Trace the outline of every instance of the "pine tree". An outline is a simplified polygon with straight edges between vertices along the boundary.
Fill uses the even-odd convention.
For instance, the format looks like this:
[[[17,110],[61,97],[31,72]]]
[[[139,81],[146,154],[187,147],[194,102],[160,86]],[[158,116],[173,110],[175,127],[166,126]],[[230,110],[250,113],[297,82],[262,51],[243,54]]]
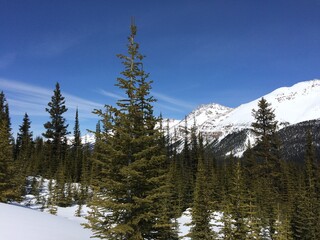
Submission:
[[[248,195],[248,202],[247,221],[247,227],[248,229],[246,238],[248,239],[246,240],[257,240],[262,239],[260,235],[262,226],[260,218],[258,214],[258,208],[256,198],[252,192],[249,192]]]
[[[232,206],[231,202],[228,200],[226,196],[224,196],[225,198],[222,202],[221,206],[222,210],[222,216],[220,220],[220,221],[222,224],[222,225],[219,232],[219,236],[222,236],[218,239],[228,240],[231,240],[235,239],[233,237],[234,228],[232,216],[232,209],[231,211]]]
[[[292,220],[292,224],[294,236],[295,239],[319,239],[319,232],[317,227],[318,221],[319,201],[318,203],[316,188],[318,169],[316,162],[314,149],[312,137],[310,132],[308,132],[307,135],[305,151],[304,181],[301,183],[300,188],[298,195],[294,204],[294,210]]]
[[[13,157],[12,148],[10,140],[11,135],[10,137],[7,127],[7,125],[6,121],[2,120],[1,122],[0,120],[0,201],[2,202],[6,202],[10,199],[15,195],[14,192],[15,192],[14,188],[13,179]]]
[[[210,223],[212,216],[208,197],[207,193],[208,193],[207,179],[204,161],[204,151],[201,136],[199,142],[200,148],[199,146],[200,151],[198,161],[197,160],[198,165],[197,169],[196,180],[193,204],[191,213],[192,213],[191,231],[188,236],[195,240],[210,240],[215,238],[215,235],[211,229]]]
[[[265,175],[272,174],[275,182],[279,176],[280,163],[279,154],[279,140],[276,133],[277,127],[277,122],[275,118],[274,110],[271,108],[271,104],[267,102],[263,97],[258,103],[258,110],[253,109],[252,114],[256,121],[252,123],[252,130],[256,136],[258,144],[255,150],[258,157],[264,162],[265,166]]]
[[[248,208],[248,199],[247,201],[248,194],[245,187],[243,175],[241,167],[240,162],[238,161],[235,167],[234,176],[232,180],[232,186],[229,197],[232,205],[231,209],[231,213],[234,220],[234,228],[233,235],[234,239],[246,239],[246,237],[248,230],[247,218]]]
[[[275,232],[272,237],[272,239],[279,240],[291,240],[293,239],[291,229],[290,222],[287,215],[283,213],[280,209],[279,203],[276,211],[277,219],[274,226]]]
[[[189,134],[187,118],[185,118],[184,137],[183,149],[181,155],[181,171],[182,182],[183,200],[184,206],[183,208],[184,210],[192,205],[193,194],[194,186],[194,181],[196,172],[194,171],[193,170],[193,162],[196,160],[191,158],[198,158],[195,154],[198,150],[195,148],[193,150],[193,156],[191,156],[191,149],[189,141],[190,141],[189,138],[190,134]],[[198,144],[197,143],[193,143],[193,147],[194,147]],[[192,139],[196,141],[197,141],[196,136]]]
[[[66,137],[69,133],[67,130],[69,124],[66,124],[66,119],[62,116],[68,110],[65,105],[65,98],[62,96],[59,83],[56,83],[56,85],[53,96],[52,95],[51,100],[48,104],[48,108],[45,109],[50,114],[50,120],[44,124],[46,131],[43,135],[47,140],[47,143],[49,146],[50,151],[49,156],[49,167],[51,171],[51,177],[57,170],[59,165],[65,160],[67,144]]]
[[[257,180],[257,186],[255,189],[263,214],[262,214],[265,221],[265,229],[270,227],[270,231],[265,233],[273,235],[274,231],[273,227],[276,220],[275,211],[275,207],[281,196],[280,192],[282,188],[281,183],[281,178],[282,172],[280,154],[280,143],[276,132],[277,130],[277,122],[275,118],[274,110],[271,108],[271,104],[267,102],[263,97],[258,103],[258,110],[253,109],[252,114],[256,121],[252,123],[252,130],[256,136],[257,144],[253,152],[260,162],[259,176]]]
[[[51,179],[50,179],[48,184],[48,188],[49,194],[47,200],[47,207],[50,214],[55,215],[57,214],[58,208],[57,210],[56,197],[56,193],[57,195],[56,188],[56,182]]]
[[[118,55],[126,69],[121,73],[123,77],[118,78],[116,86],[125,91],[127,98],[118,101],[116,107],[106,106],[106,111],[96,110],[97,114],[102,117],[103,128],[101,146],[101,150],[96,161],[101,170],[99,176],[96,176],[94,187],[96,192],[91,205],[93,210],[89,218],[90,222],[88,226],[92,229],[95,237],[114,239],[164,239],[157,230],[157,223],[160,219],[157,202],[165,196],[166,162],[166,158],[159,144],[161,133],[156,127],[158,120],[154,117],[152,103],[156,100],[150,95],[151,81],[147,81],[148,75],[144,72],[142,61],[144,57],[139,52],[139,46],[135,41],[137,27],[132,23],[128,47],[128,55]]]
[[[73,134],[73,138],[71,150],[71,160],[70,158],[71,164],[70,162],[71,167],[69,176],[70,175],[74,182],[80,182],[82,163],[82,149],[81,136],[79,120],[78,113],[78,108],[76,111],[75,120],[75,124]]]
[[[33,134],[31,130],[30,131],[31,126],[31,122],[27,113],[25,113],[23,120],[22,125],[20,125],[19,131],[17,135],[16,146],[16,152],[17,156],[16,159],[18,162],[22,171],[24,171],[24,174],[28,174],[30,171],[30,167],[31,159],[33,152]]]
[[[26,181],[25,182],[26,178],[30,173],[30,167],[32,159],[32,155],[34,150],[33,147],[33,135],[30,129],[31,125],[31,122],[27,113],[25,113],[23,120],[22,125],[20,125],[15,147],[15,152],[16,156],[15,161],[15,167],[16,169],[15,176],[17,184],[17,188],[21,195],[23,195]]]
[[[9,114],[9,106],[4,93],[1,90],[0,97],[0,121],[1,121],[5,122],[6,126],[5,126],[8,132],[11,133],[11,122]],[[10,138],[10,142],[12,139],[12,135]]]
[[[32,176],[34,176],[38,175],[43,176],[46,172],[46,168],[48,167],[45,156],[45,148],[43,138],[38,136],[34,140],[34,152],[32,155],[32,161],[31,159],[29,170],[30,170],[29,174]]]
[[[18,186],[19,183],[15,174],[17,170],[13,160],[13,141],[11,133],[11,126],[9,114],[9,107],[3,92],[1,92],[0,95],[0,202],[6,202],[10,200],[18,200],[20,196],[20,192]]]
[[[178,225],[177,218],[179,214],[178,212],[175,192],[174,179],[174,162],[172,159],[170,147],[169,131],[167,128],[167,135],[165,135],[162,123],[163,121],[161,114],[160,116],[160,125],[159,129],[162,134],[159,140],[159,145],[160,145],[164,155],[166,155],[166,164],[169,170],[167,175],[166,173],[165,184],[163,188],[163,197],[159,201],[154,204],[158,206],[157,208],[158,210],[159,219],[156,224],[156,230],[158,233],[158,239],[169,240],[178,240]]]

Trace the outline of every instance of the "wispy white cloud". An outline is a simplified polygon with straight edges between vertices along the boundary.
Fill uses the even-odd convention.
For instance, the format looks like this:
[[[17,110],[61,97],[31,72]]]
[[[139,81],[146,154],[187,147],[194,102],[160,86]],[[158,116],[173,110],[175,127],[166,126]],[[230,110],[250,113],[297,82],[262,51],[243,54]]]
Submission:
[[[171,106],[164,104],[162,104],[158,102],[156,102],[155,105],[159,110],[161,112],[165,112],[161,110],[164,109],[178,113],[182,113],[186,112],[184,111],[180,108]]]
[[[4,91],[9,103],[10,109],[10,114],[17,115],[22,115],[26,112],[31,116],[47,116],[48,114],[45,110],[49,101],[51,101],[51,97],[53,94],[53,89],[49,89],[33,85],[11,80],[0,78],[0,89]],[[104,106],[102,104],[95,102],[70,94],[66,93],[62,91],[62,95],[65,97],[66,105],[69,110],[74,110],[74,111],[68,111],[66,115],[67,118],[73,118],[74,114],[76,108],[78,108],[82,118],[93,118],[97,117],[92,114],[93,109],[97,108],[101,108]]]
[[[104,96],[106,96],[117,100],[119,99],[123,99],[124,97],[118,94],[111,92],[100,89],[98,92]]]
[[[160,101],[162,101],[170,104],[170,106],[167,106],[172,108],[172,105],[182,108],[187,109],[193,109],[194,107],[194,105],[185,101],[180,100],[166,95],[161,93],[156,92],[152,92],[152,93],[155,97],[156,98]]]
[[[182,113],[186,111],[184,110],[189,110],[194,108],[194,105],[193,105],[189,103],[157,92],[152,92],[152,95],[158,100],[155,104],[155,108],[156,106],[160,112],[162,108],[163,109],[168,110],[173,112]],[[122,99],[125,97],[121,95],[113,92],[107,91],[101,89],[97,91],[104,96],[106,96],[112,98],[116,100]]]
[[[5,54],[1,56],[0,57],[0,69],[4,69],[11,65],[15,60],[17,55],[16,53],[7,53],[9,54]]]

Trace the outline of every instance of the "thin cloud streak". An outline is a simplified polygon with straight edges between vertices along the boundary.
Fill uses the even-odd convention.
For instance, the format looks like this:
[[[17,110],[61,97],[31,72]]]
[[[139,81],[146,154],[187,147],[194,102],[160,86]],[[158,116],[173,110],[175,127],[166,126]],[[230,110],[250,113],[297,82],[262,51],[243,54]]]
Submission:
[[[171,104],[176,106],[181,107],[185,109],[193,109],[194,107],[195,106],[187,102],[177,99],[170,97],[161,93],[153,92],[152,93],[157,99]]]
[[[162,109],[164,109],[169,110],[174,112],[183,113],[184,113],[184,111],[180,109],[170,106],[156,102],[155,105],[159,110],[162,114],[161,108]]]
[[[122,99],[123,99],[123,96],[122,96],[118,94],[113,93],[108,91],[106,91],[102,89],[100,89],[99,92],[101,94],[104,96],[110,97],[117,100]]]
[[[40,116],[47,116],[48,114],[45,109],[50,101],[53,94],[53,90],[51,90],[33,85],[31,85],[16,81],[0,78],[0,89],[4,91],[6,96],[9,103],[10,113],[16,115],[23,115],[26,111],[29,115]],[[84,99],[62,91],[62,95],[65,97],[66,105],[69,110],[74,110],[78,107],[82,118],[97,118],[92,113],[93,109],[98,108],[102,108],[102,104]],[[65,114],[67,118],[74,118],[74,111],[69,111]]]
[[[170,104],[170,106],[166,104],[161,103],[160,104],[158,100],[155,104],[156,107],[161,110],[162,109],[170,110],[170,111],[182,113],[184,112],[181,108],[181,107],[185,109],[191,109],[195,107],[193,105],[183,101],[167,96],[166,95],[155,92],[152,92],[152,93],[156,99]],[[106,96],[112,98],[116,100],[123,99],[124,97],[118,94],[100,89],[98,92],[104,96]]]

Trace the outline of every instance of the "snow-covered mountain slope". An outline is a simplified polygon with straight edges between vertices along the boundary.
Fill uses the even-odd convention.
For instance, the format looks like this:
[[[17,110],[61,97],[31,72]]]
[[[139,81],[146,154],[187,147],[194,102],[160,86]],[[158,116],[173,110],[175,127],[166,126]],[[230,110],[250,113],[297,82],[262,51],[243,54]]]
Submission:
[[[204,134],[211,133],[215,134],[215,128],[219,123],[225,119],[225,117],[234,109],[217,104],[213,103],[211,104],[201,105],[196,109],[186,116],[184,120],[179,121],[175,121],[176,124],[170,126],[170,132],[171,136],[177,138],[174,140],[179,140],[184,138],[186,127],[188,131],[195,126],[200,131]]]
[[[320,118],[320,80],[313,80],[311,81],[301,82],[289,87],[282,87],[264,96],[263,96],[271,105],[271,106],[275,111],[276,118],[279,123],[284,123],[293,124],[304,121]],[[257,109],[258,101],[262,98],[260,98],[242,105],[234,109],[221,124],[225,126],[231,124],[239,127],[243,126],[249,126],[254,119],[251,113],[253,109]]]
[[[92,235],[91,231],[82,227],[78,222],[72,221],[65,218],[48,214],[22,207],[0,203],[0,239],[7,240],[89,240]]]
[[[245,129],[250,128],[251,124],[254,120],[252,113],[252,109],[258,109],[258,101],[263,97],[271,104],[271,106],[275,111],[276,119],[279,123],[280,128],[284,126],[298,123],[304,121],[316,119],[320,118],[320,80],[316,79],[310,81],[300,82],[290,87],[283,87],[275,90],[268,94],[250,102],[233,109],[216,104],[203,105],[192,112],[186,117],[188,129],[192,127],[194,123],[197,125],[198,131],[200,131],[208,142],[215,140],[219,141],[229,134]],[[182,140],[186,123],[182,120],[171,128],[171,134],[177,132],[177,140]]]

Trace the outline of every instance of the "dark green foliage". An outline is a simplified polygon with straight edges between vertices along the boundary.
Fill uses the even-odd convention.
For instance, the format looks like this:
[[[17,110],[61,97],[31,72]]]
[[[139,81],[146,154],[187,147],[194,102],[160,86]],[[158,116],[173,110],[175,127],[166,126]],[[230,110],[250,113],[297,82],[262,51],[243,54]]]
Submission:
[[[25,113],[23,120],[22,125],[20,125],[18,135],[17,133],[16,148],[16,159],[20,159],[19,160],[24,162],[24,166],[26,165],[30,158],[32,153],[33,143],[33,134],[31,130],[31,122],[27,113]]]
[[[305,157],[304,176],[303,181],[300,182],[300,186],[298,190],[294,204],[293,215],[291,223],[293,229],[294,239],[316,239],[320,238],[318,225],[319,217],[319,208],[318,187],[319,171],[318,166],[316,162],[313,144],[312,139],[310,132],[307,133]]]
[[[232,186],[230,190],[229,197],[231,204],[231,211],[232,219],[234,219],[234,223],[233,238],[236,239],[246,239],[247,231],[248,233],[247,215],[249,208],[248,192],[244,184],[244,180],[240,162],[237,162],[235,166],[234,175],[232,181]]]
[[[204,153],[203,142],[200,136],[199,144],[199,148],[197,152],[198,156],[193,156],[198,159],[197,163],[197,167],[196,182],[194,192],[194,198],[191,212],[192,214],[191,231],[188,236],[195,240],[208,240],[212,239],[216,236],[211,229],[210,223],[212,216],[212,211],[211,211],[208,197],[207,192],[208,194],[208,178],[206,174],[204,159]],[[197,139],[193,139],[193,141],[197,141]],[[194,147],[197,144],[193,143]]]
[[[56,83],[56,85],[53,96],[52,95],[51,100],[48,104],[48,108],[45,109],[49,114],[50,120],[43,125],[46,131],[43,135],[47,140],[48,148],[48,159],[50,174],[54,174],[57,170],[59,165],[62,164],[65,159],[67,148],[67,142],[66,137],[68,133],[68,124],[66,124],[66,119],[62,116],[67,110],[65,104],[65,100],[61,93],[59,83]]]
[[[89,218],[90,222],[89,226],[93,231],[95,236],[102,238],[115,239],[165,239],[163,231],[157,231],[157,227],[166,225],[159,214],[160,200],[166,197],[166,157],[159,143],[162,137],[161,132],[155,127],[159,120],[153,116],[153,108],[152,104],[155,100],[150,95],[151,81],[147,81],[148,75],[144,72],[142,63],[143,57],[138,51],[139,45],[135,42],[136,26],[132,23],[127,55],[118,55],[124,66],[123,77],[117,79],[117,86],[125,92],[127,98],[117,101],[117,107],[106,106],[105,112],[97,109],[96,113],[102,118],[103,130],[98,136],[100,138],[94,158],[99,172],[94,182],[95,192],[91,205],[93,210]]]
[[[6,99],[5,95],[2,90],[0,94],[0,120],[5,126],[6,129],[10,134],[11,130],[11,123],[9,113],[9,106]],[[11,135],[10,140],[12,140],[12,136]]]
[[[1,148],[0,155],[0,201],[2,202],[6,202],[11,199],[15,194],[15,186],[13,182],[14,178],[14,166],[12,148],[10,137],[11,137],[8,130],[8,125],[6,121],[0,119],[0,150]]]
[[[6,202],[10,200],[18,200],[21,194],[19,186],[20,180],[19,176],[16,174],[17,166],[13,160],[13,139],[12,139],[8,104],[6,100],[5,96],[2,91],[0,94],[0,202]]]
[[[82,171],[83,150],[83,147],[81,141],[81,136],[79,120],[78,113],[78,108],[76,111],[75,121],[75,125],[74,127],[72,145],[70,151],[70,155],[68,159],[69,165],[68,170],[67,168],[68,173],[67,174],[73,181],[74,182],[79,182],[81,177]]]
[[[25,181],[26,177],[31,173],[32,157],[34,152],[33,135],[31,131],[31,122],[27,113],[25,113],[23,120],[22,125],[20,125],[15,147],[15,163],[16,171],[15,175],[17,180],[17,187],[21,193],[22,194],[24,193]]]
[[[256,120],[252,123],[253,131],[256,137],[257,145],[254,149],[254,155],[259,162],[258,169],[258,178],[255,190],[259,204],[260,204],[262,213],[265,221],[265,227],[270,227],[268,234],[272,236],[275,233],[274,224],[276,220],[275,211],[275,205],[280,198],[282,189],[281,182],[282,169],[280,155],[280,142],[276,133],[277,127],[277,122],[275,118],[274,110],[271,108],[271,104],[267,102],[263,97],[258,103],[258,110],[252,110],[252,114]]]
[[[280,163],[280,159],[279,153],[280,143],[276,132],[277,128],[277,122],[275,118],[274,110],[271,108],[271,104],[267,102],[263,97],[258,103],[258,110],[253,109],[252,114],[255,120],[252,124],[253,131],[256,137],[258,145],[255,149],[255,155],[262,160],[264,164],[265,175],[272,175],[272,180],[276,183],[278,179],[279,175]]]

